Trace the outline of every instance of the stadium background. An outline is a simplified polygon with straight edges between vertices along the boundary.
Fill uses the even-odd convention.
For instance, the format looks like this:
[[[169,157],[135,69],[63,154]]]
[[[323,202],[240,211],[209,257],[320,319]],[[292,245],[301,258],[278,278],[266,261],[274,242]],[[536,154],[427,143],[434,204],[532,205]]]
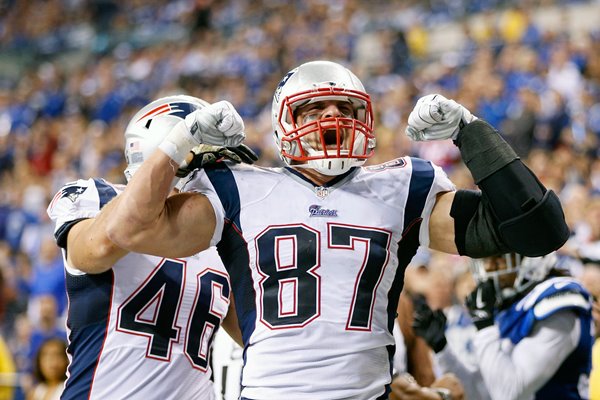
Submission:
[[[403,133],[407,117],[418,95],[439,92],[457,100],[498,128],[537,175],[560,195],[573,236],[570,244],[600,245],[600,166],[598,144],[600,129],[600,1],[540,0],[536,1],[466,0],[396,1],[321,0],[293,1],[278,0],[214,1],[210,0],[146,1],[80,0],[0,1],[0,251],[2,335],[20,376],[14,398],[23,398],[23,392],[31,383],[32,360],[40,343],[49,336],[64,336],[64,312],[66,304],[62,263],[45,210],[55,191],[66,182],[80,178],[103,177],[112,182],[124,182],[123,130],[133,112],[156,97],[182,92],[211,101],[225,99],[232,102],[246,121],[248,144],[262,156],[258,165],[279,165],[271,138],[271,97],[279,79],[292,67],[312,59],[328,59],[346,64],[361,78],[374,100],[378,149],[370,164],[409,154],[429,159],[444,167],[459,188],[474,186],[452,143],[411,144]],[[4,361],[0,356],[0,385],[10,381],[12,370]],[[11,399],[13,394],[0,388],[0,399]],[[580,263],[573,262],[575,275]]]

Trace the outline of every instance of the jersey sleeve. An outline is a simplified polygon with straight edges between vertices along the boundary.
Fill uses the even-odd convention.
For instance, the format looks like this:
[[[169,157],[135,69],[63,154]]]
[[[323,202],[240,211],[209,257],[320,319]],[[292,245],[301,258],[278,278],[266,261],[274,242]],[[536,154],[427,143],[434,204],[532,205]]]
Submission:
[[[581,332],[581,326],[575,314],[568,310],[563,310],[542,321],[538,321],[530,335],[520,341],[510,353],[502,349],[499,331],[495,325],[479,331],[475,337],[474,344],[477,358],[481,374],[493,400],[508,400],[532,397],[555,373],[566,358],[577,346]]]
[[[221,239],[222,232],[224,227],[225,211],[222,203],[213,185],[204,170],[196,170],[187,182],[182,186],[181,191],[184,192],[194,192],[206,196],[212,205],[215,213],[216,223],[215,229],[210,244],[214,247]]]
[[[419,241],[422,246],[429,247],[430,240],[429,235],[429,223],[432,211],[436,201],[437,195],[446,192],[456,191],[456,187],[450,180],[442,168],[428,161],[412,158],[413,176],[411,180],[419,179],[426,182],[428,176],[432,175],[431,181],[423,209],[421,214],[422,220],[419,233]]]
[[[66,248],[66,239],[69,229],[76,223],[81,220],[95,217],[100,211],[100,209],[118,193],[118,189],[103,179],[89,179],[87,180],[79,180],[72,182],[66,184],[56,193],[48,207],[47,212],[50,218],[55,224],[54,232],[55,238],[59,247]]]

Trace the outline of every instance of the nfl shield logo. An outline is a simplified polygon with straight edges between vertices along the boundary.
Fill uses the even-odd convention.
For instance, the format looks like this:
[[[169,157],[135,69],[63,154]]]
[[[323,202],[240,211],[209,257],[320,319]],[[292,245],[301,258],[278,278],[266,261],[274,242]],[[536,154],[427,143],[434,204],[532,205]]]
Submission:
[[[329,194],[329,188],[320,186],[319,187],[315,187],[315,192],[318,198],[322,199],[326,198]]]

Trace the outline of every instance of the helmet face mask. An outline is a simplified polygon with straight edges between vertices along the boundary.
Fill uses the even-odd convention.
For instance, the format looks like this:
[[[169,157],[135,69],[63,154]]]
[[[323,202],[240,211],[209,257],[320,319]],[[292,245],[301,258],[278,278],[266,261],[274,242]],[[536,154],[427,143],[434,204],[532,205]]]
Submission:
[[[144,107],[135,114],[130,121],[125,131],[125,158],[128,166],[124,172],[128,182],[141,164],[152,154],[174,126],[192,112],[208,105],[205,101],[191,96],[181,95],[175,95],[161,98],[154,101]]]
[[[304,64],[289,72],[279,85],[274,96],[272,110],[272,119],[276,144],[281,158],[288,165],[304,168],[312,168],[325,175],[338,175],[347,171],[352,167],[361,165],[374,154],[375,140],[373,132],[373,115],[371,101],[362,84],[354,74],[339,64],[322,61],[316,61]],[[299,124],[298,111],[312,104],[319,104],[337,101],[337,104],[351,104],[352,113],[344,112],[337,116],[325,116],[306,118]]]
[[[507,305],[511,304],[514,299],[527,292],[538,283],[546,279],[551,270],[557,265],[557,257],[555,253],[551,253],[545,256],[539,257],[524,257],[515,253],[509,253],[501,256],[484,259],[473,259],[471,265],[471,269],[475,280],[477,284],[489,279],[493,281],[496,292],[496,307],[502,308]]]

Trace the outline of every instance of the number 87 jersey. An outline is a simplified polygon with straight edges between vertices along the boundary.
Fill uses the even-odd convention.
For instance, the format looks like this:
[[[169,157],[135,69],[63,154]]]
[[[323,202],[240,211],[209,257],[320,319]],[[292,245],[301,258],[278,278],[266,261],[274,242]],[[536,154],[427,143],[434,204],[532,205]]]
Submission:
[[[214,248],[186,259],[169,259],[134,253],[127,254],[106,272],[98,274],[86,274],[69,266],[66,260],[66,237],[70,227],[83,219],[93,218],[108,201],[119,193],[120,188],[100,179],[74,181],[64,186],[56,195],[48,208],[48,213],[56,224],[55,237],[63,252],[69,306],[67,319],[69,368],[62,399],[214,399],[214,391],[210,377],[209,355],[213,337],[228,309],[230,288],[229,279]]]
[[[335,178],[326,187],[316,187],[295,170],[288,168],[264,168],[224,164],[199,171],[183,189],[206,194],[217,214],[217,231],[221,236],[217,247],[231,278],[238,317],[245,345],[245,361],[242,380],[242,399],[373,399],[386,396],[387,386],[390,382],[394,340],[392,330],[405,268],[419,245],[428,245],[428,221],[437,193],[455,189],[441,169],[420,159],[402,158],[378,166],[354,169]]]

